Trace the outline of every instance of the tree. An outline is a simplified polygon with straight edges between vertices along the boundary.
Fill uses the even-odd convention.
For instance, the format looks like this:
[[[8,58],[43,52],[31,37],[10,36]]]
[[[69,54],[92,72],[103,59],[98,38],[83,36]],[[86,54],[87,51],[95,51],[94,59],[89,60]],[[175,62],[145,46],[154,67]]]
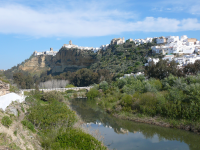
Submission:
[[[33,88],[34,87],[34,83],[33,79],[29,74],[25,79],[26,84],[26,88],[29,89]]]
[[[76,86],[87,86],[91,84],[92,84],[92,76],[93,72],[90,70],[86,68],[85,68],[78,70],[74,75],[74,77],[72,79],[72,83]]]
[[[99,85],[99,88],[103,90],[104,91],[106,91],[109,87],[108,83],[106,81],[102,81]]]
[[[153,61],[149,63],[149,65],[145,67],[145,75],[149,76],[147,77],[149,78],[154,77],[152,78],[163,79],[169,76],[169,74],[176,75],[174,76],[180,75],[180,76],[182,75],[180,70],[178,69],[177,64],[175,61],[170,61],[172,62],[168,63],[167,60],[162,60],[162,59],[156,64],[155,65]]]

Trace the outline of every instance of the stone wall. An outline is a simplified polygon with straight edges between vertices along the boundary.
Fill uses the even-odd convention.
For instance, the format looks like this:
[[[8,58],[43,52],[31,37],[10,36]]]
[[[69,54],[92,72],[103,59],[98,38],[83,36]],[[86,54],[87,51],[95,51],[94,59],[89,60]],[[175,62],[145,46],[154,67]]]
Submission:
[[[5,83],[0,80],[0,96],[10,93],[9,88],[10,90],[9,84]]]

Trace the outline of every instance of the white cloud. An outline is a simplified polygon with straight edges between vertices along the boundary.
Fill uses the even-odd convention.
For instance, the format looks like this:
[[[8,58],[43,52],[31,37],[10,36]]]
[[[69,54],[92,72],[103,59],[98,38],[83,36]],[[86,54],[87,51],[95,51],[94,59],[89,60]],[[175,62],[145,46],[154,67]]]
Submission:
[[[61,37],[72,36],[82,37],[85,36],[102,36],[114,34],[119,34],[123,32],[132,32],[136,31],[153,32],[172,32],[194,30],[200,30],[200,24],[197,19],[192,19],[190,18],[181,20],[165,18],[161,18],[147,17],[141,21],[136,21],[137,16],[131,12],[128,12],[116,10],[106,10],[94,8],[88,8],[87,10],[81,9],[66,10],[62,9],[58,11],[59,10],[35,10],[31,8],[20,5],[5,5],[4,7],[0,7],[0,14],[0,33],[9,34],[18,34],[29,35],[35,37],[44,37],[55,36],[61,38]]]
[[[155,3],[153,3],[153,6],[157,8],[162,7],[167,9],[164,10],[168,11],[177,12],[185,12],[195,15],[200,15],[200,1],[196,0],[166,0],[168,1],[164,0],[163,1],[159,1]],[[170,5],[170,10],[168,10],[168,9]],[[151,9],[155,11],[156,11],[156,9]],[[158,9],[157,9],[158,12],[160,10]]]
[[[189,10],[189,12],[195,15],[200,15],[200,4],[196,5],[193,5]]]

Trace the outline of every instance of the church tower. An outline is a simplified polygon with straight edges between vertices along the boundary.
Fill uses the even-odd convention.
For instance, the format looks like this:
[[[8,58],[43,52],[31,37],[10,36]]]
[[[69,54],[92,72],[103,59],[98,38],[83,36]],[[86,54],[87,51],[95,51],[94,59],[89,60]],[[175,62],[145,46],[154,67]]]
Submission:
[[[72,45],[72,41],[70,39],[69,44],[70,45]]]

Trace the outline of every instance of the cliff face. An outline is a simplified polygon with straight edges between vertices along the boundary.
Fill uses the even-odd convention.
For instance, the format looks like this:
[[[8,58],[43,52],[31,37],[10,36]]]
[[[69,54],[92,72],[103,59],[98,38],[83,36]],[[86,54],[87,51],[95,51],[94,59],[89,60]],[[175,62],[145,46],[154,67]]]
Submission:
[[[75,49],[70,49],[62,48],[52,60],[53,64],[52,62],[51,65],[52,73],[59,73],[69,71],[75,71],[82,68],[86,68],[90,66],[91,64],[95,62],[95,54],[91,51],[86,51]]]
[[[33,57],[22,65],[20,65],[18,69],[21,70],[36,74],[42,72],[42,71],[50,69],[50,63],[53,57],[54,56],[45,55],[41,55],[39,56],[35,56]]]
[[[35,56],[33,57],[22,65],[19,66],[18,70],[21,70],[29,72],[33,74],[38,74],[42,72],[42,71],[51,70],[52,73],[60,73],[70,71],[75,71],[82,68],[86,68],[90,66],[91,64],[95,62],[96,59],[95,58],[96,54],[91,51],[86,51],[75,49],[73,49],[61,48],[59,52],[58,52],[56,56],[45,55]]]
[[[10,90],[9,84],[7,84],[3,82],[0,80],[0,96],[10,93],[9,88]]]

